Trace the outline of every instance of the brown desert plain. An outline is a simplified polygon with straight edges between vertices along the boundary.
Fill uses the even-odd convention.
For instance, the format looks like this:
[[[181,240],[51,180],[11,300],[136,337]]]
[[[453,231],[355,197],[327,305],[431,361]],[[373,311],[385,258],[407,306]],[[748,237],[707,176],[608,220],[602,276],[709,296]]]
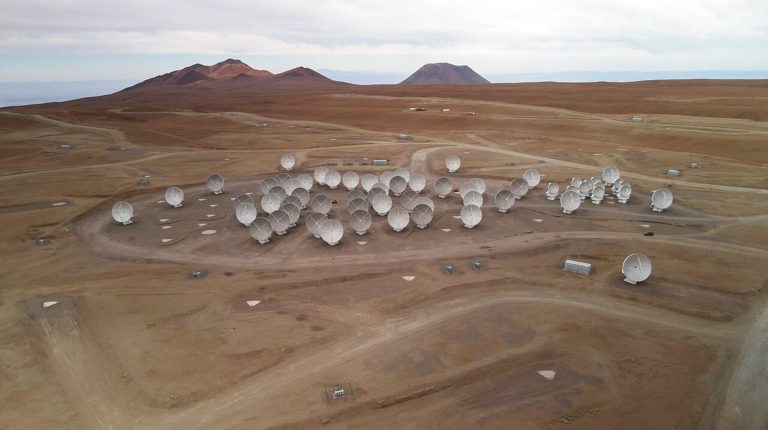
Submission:
[[[302,68],[276,75],[247,76],[183,85],[142,86],[111,95],[62,103],[0,108],[0,257],[0,429],[767,429],[768,417],[768,81],[654,81],[631,83],[358,86],[334,82]],[[261,181],[282,172],[279,159],[287,152],[296,156],[294,176],[324,165],[336,170],[378,174],[404,167],[427,176],[425,194],[435,201],[435,216],[428,228],[394,232],[376,213],[369,233],[360,237],[349,227],[344,190],[314,184],[311,194],[326,193],[334,202],[329,216],[345,224],[341,243],[330,247],[305,230],[306,209],[295,228],[261,246],[235,218],[233,200],[240,193],[252,192],[260,215]],[[598,176],[607,165],[617,166],[634,190],[627,205],[610,197],[597,206],[587,201],[570,216],[562,213],[559,202],[545,199],[546,183]],[[434,195],[435,179],[447,175],[456,188],[474,176],[486,181],[482,223],[468,230],[457,218],[463,203],[456,192],[441,200]],[[542,181],[504,214],[494,210],[493,195],[531,167],[542,173]],[[653,275],[635,287],[623,282],[622,259],[638,251],[653,261]],[[135,223],[123,227],[111,219],[111,206],[122,199],[134,205]],[[662,213],[650,211],[651,191],[670,186],[674,204]],[[183,208],[173,208],[163,201],[166,187],[178,184],[186,193]],[[564,272],[561,264],[569,258],[593,264],[591,276]],[[207,191],[205,179],[216,172],[226,179],[223,195]],[[443,161],[452,153],[462,158],[461,170],[449,175]],[[339,383],[347,390],[345,399],[328,400],[327,392]],[[371,166],[372,159],[387,159],[389,166]],[[682,176],[667,177],[667,169],[680,169]],[[191,279],[192,271],[206,271],[203,279]]]

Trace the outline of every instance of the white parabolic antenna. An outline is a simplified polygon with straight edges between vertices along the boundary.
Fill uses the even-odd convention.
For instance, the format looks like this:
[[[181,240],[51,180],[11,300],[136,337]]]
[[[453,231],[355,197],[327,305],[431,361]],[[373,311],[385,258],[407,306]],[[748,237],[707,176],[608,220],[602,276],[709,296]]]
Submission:
[[[464,205],[474,205],[478,207],[482,207],[483,201],[483,196],[477,191],[469,191],[464,195],[462,200]]]
[[[566,191],[560,198],[560,204],[564,214],[570,214],[577,209],[578,209],[581,203],[581,197],[578,192],[574,191]]]
[[[320,229],[321,233],[321,238],[328,244],[332,246],[338,244],[343,236],[343,227],[340,221],[331,219],[328,219],[322,224]]]
[[[449,173],[453,173],[457,172],[461,165],[461,161],[459,157],[456,155],[451,155],[446,158],[445,164],[447,169],[448,169]]]
[[[631,196],[632,190],[631,191],[631,186],[627,183],[626,183],[621,186],[617,195],[617,200],[621,203],[627,203]]]
[[[416,226],[421,229],[426,228],[433,218],[434,213],[432,208],[425,204],[417,204],[413,209],[411,213],[411,217]]]
[[[391,179],[395,176],[394,172],[390,171],[384,171],[379,177],[379,182],[383,184],[388,188],[390,187],[390,183]]]
[[[282,203],[283,198],[278,194],[274,193],[270,193],[265,195],[261,199],[261,206],[264,211],[268,214],[270,214],[275,211],[279,209],[279,208]]]
[[[282,172],[275,176],[275,178],[278,182],[278,183],[281,187],[285,188],[285,185],[292,179],[289,173]]]
[[[252,237],[260,243],[263,244],[267,243],[271,237],[273,232],[272,226],[270,222],[267,218],[258,217],[250,224],[249,231]]]
[[[422,192],[426,186],[426,178],[423,174],[415,173],[410,175],[410,179],[408,180],[408,184],[409,188],[417,193]]]
[[[283,199],[281,205],[290,204],[294,205],[295,206],[299,209],[302,207],[300,199],[298,197],[292,196],[290,196],[290,195]]]
[[[672,193],[669,189],[665,188],[661,188],[656,190],[652,193],[651,202],[651,209],[657,212],[661,212],[665,209],[669,208],[673,202],[673,197]]]
[[[381,182],[378,182],[373,185],[371,189],[374,190],[372,189],[378,188],[382,190],[385,194],[389,194],[389,187],[385,184]]]
[[[515,201],[514,194],[508,189],[502,189],[496,193],[495,198],[495,203],[499,212],[505,213],[514,205]]]
[[[222,176],[215,174],[210,176],[209,176],[206,182],[206,185],[209,190],[210,191],[215,194],[222,194],[224,187],[224,180]]]
[[[300,187],[298,180],[291,178],[282,186],[289,197],[292,194],[295,189]]]
[[[305,189],[310,192],[314,183],[313,177],[308,174],[304,173],[303,174],[299,174],[296,178],[297,181],[300,187]]]
[[[473,183],[476,189],[481,195],[485,193],[486,189],[486,184],[484,180],[480,178],[473,178],[468,181],[468,182]]]
[[[471,205],[467,205],[462,208],[460,215],[461,220],[465,227],[469,228],[473,228],[481,222],[482,218],[482,211],[479,206]]]
[[[322,225],[328,218],[326,214],[315,212],[311,212],[307,218],[305,223],[307,229],[314,237],[319,238],[321,237],[320,229]]]
[[[371,226],[372,222],[372,218],[369,212],[365,210],[360,209],[355,211],[350,214],[350,225],[353,229],[358,235],[364,235]]]
[[[184,193],[182,189],[177,186],[171,186],[166,190],[165,195],[165,199],[168,204],[172,206],[177,208],[182,206],[182,204],[184,197]]]
[[[537,170],[533,169],[527,169],[523,174],[523,178],[528,184],[529,188],[533,188],[537,186],[540,182],[541,176]]]
[[[550,182],[547,186],[547,190],[546,195],[548,199],[549,200],[553,200],[558,196],[559,192],[559,186],[557,183]]]
[[[115,221],[124,225],[132,224],[133,213],[133,209],[131,205],[127,202],[123,201],[118,201],[113,205],[112,210],[112,216]]]
[[[479,189],[478,189],[476,184],[471,181],[467,181],[462,184],[459,188],[459,194],[462,199],[463,199],[466,194],[471,191],[475,191],[479,192]]]
[[[241,223],[246,226],[250,226],[253,221],[257,218],[257,210],[252,202],[242,202],[236,209],[236,219]]]
[[[408,181],[404,177],[400,176],[395,176],[390,179],[389,186],[390,189],[395,196],[399,196],[405,191],[408,186]]]
[[[570,184],[572,186],[574,186],[578,188],[583,181],[581,179],[577,178],[572,178]]]
[[[602,200],[604,197],[605,192],[605,188],[601,186],[599,186],[594,188],[592,192],[591,199],[592,203],[599,204]]]
[[[410,216],[407,210],[401,207],[394,207],[388,212],[387,220],[390,226],[394,231],[399,232],[403,230],[409,223],[410,219]]]
[[[327,196],[323,194],[318,194],[313,197],[310,202],[310,206],[313,212],[318,212],[323,214],[327,214],[330,210],[332,205],[331,199]]]
[[[359,210],[363,210],[367,212],[369,208],[369,205],[366,199],[362,198],[354,198],[348,203],[347,208],[349,215]]]
[[[440,177],[436,182],[435,187],[435,191],[439,198],[444,198],[451,192],[453,188],[453,184],[450,179],[445,177]]]
[[[613,166],[609,166],[604,169],[602,173],[602,177],[603,181],[606,185],[613,185],[616,180],[620,178],[620,173],[619,169]]]
[[[334,189],[338,187],[341,182],[341,175],[338,171],[334,170],[329,170],[325,176],[325,183],[329,188]]]
[[[529,189],[527,181],[521,178],[515,178],[511,183],[510,188],[516,199],[519,199],[527,193]]]
[[[288,196],[288,194],[282,186],[278,185],[269,189],[268,193],[266,194],[272,194],[277,195],[280,199],[281,200]]]
[[[435,207],[434,208],[434,203],[431,198],[425,196],[417,198],[414,202],[414,207],[419,205],[424,204],[428,206],[434,211]]]
[[[274,211],[269,215],[268,219],[272,226],[273,231],[278,235],[282,235],[286,234],[288,229],[290,225],[290,220],[289,215],[284,211],[280,209]]]
[[[314,169],[314,178],[317,183],[321,185],[325,185],[325,179],[326,175],[329,171],[328,167],[323,166],[319,166]]]
[[[352,190],[347,193],[347,194],[345,198],[345,203],[348,206],[351,201],[357,198],[359,198],[366,199],[365,194],[363,191],[359,190]]]
[[[366,173],[368,174],[364,174],[361,178],[361,186],[365,192],[369,192],[373,185],[377,183],[378,182],[378,178],[377,176],[370,173]]]
[[[392,201],[390,197],[384,193],[380,193],[373,198],[371,205],[374,210],[379,216],[383,216],[387,214],[392,208]]]
[[[255,203],[253,199],[250,195],[245,194],[241,194],[237,196],[233,202],[235,210],[238,206],[243,203],[249,203],[255,205]]]
[[[296,223],[300,217],[301,212],[298,206],[294,204],[290,203],[283,203],[279,209],[284,212],[288,215],[289,225],[288,223],[288,228],[296,226]]]
[[[261,190],[263,194],[267,194],[271,188],[272,188],[279,185],[279,183],[276,178],[270,177],[269,178],[265,178],[261,183]]]
[[[410,171],[406,168],[399,168],[395,170],[394,175],[397,176],[402,176],[406,181],[407,183],[410,179],[411,175]]]
[[[401,206],[410,212],[411,212],[416,205],[416,200],[420,198],[419,194],[412,190],[407,190],[401,195],[400,200]]]
[[[299,188],[295,188],[291,194],[291,196],[296,197],[300,200],[301,208],[306,208],[307,204],[309,203],[310,195],[309,191],[302,187],[297,187]]]
[[[281,160],[280,162],[282,167],[286,170],[292,170],[295,165],[295,158],[293,154],[287,153],[283,155],[282,154]]]
[[[624,281],[634,285],[639,282],[645,281],[650,275],[652,271],[652,265],[650,260],[646,255],[635,253],[626,257],[622,265],[622,273],[625,277]]]
[[[342,176],[342,182],[345,188],[349,190],[353,190],[359,185],[360,179],[359,175],[356,173],[351,171],[347,171]]]

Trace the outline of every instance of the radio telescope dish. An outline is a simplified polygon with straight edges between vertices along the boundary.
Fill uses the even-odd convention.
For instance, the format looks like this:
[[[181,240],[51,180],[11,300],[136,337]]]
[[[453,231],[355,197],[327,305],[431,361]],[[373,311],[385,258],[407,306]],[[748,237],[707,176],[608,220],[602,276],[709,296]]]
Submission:
[[[474,191],[479,192],[479,189],[478,189],[476,184],[470,181],[467,181],[462,184],[459,189],[459,194],[462,199],[463,199],[466,194],[471,191]]]
[[[380,188],[384,193],[388,195],[389,193],[389,187],[383,183],[380,182],[373,185],[372,189],[375,188]]]
[[[272,212],[268,217],[269,222],[272,224],[272,229],[274,233],[278,235],[282,235],[286,234],[288,229],[290,225],[290,219],[289,215],[284,211],[279,209]]]
[[[402,176],[406,181],[407,182],[409,181],[411,176],[411,172],[406,168],[399,168],[395,170],[394,175],[397,176]]]
[[[594,204],[600,204],[604,197],[605,192],[605,188],[601,186],[598,186],[593,189],[591,197],[591,202]]]
[[[461,220],[465,227],[470,229],[474,227],[479,224],[482,219],[482,211],[480,207],[473,205],[467,205],[462,208],[460,215]]]
[[[446,158],[445,164],[447,169],[449,173],[453,173],[457,172],[461,165],[461,161],[459,157],[456,155],[451,155]]]
[[[392,208],[392,199],[387,195],[382,193],[375,196],[371,202],[371,205],[374,210],[379,216],[383,216],[387,214]]]
[[[306,207],[310,199],[310,195],[309,191],[302,187],[297,187],[299,188],[295,188],[291,194],[291,196],[296,197],[299,199],[302,209]]]
[[[528,182],[521,178],[516,178],[511,182],[510,189],[515,197],[515,199],[519,199],[527,193],[529,189]]]
[[[410,220],[410,216],[407,210],[401,207],[393,207],[389,212],[387,218],[389,224],[392,229],[397,232],[401,231],[409,224]]]
[[[177,186],[171,186],[166,190],[165,195],[165,199],[168,204],[176,208],[182,207],[182,203],[184,198],[184,193],[182,189]]]
[[[123,201],[119,201],[113,205],[112,210],[112,216],[115,221],[124,225],[128,225],[132,223],[133,213],[133,209],[131,205],[127,202]]]
[[[290,196],[297,187],[298,189],[300,185],[298,181],[298,180],[292,178],[288,180],[282,186],[288,196]]]
[[[469,182],[475,185],[476,189],[481,195],[485,193],[486,189],[486,184],[484,180],[480,178],[473,178],[469,180]]]
[[[661,188],[656,190],[652,193],[651,202],[651,206],[652,210],[657,212],[661,212],[665,209],[669,208],[673,202],[673,196],[671,191],[667,188]]]
[[[338,171],[334,170],[330,170],[325,177],[325,183],[329,188],[334,189],[338,187],[341,182],[341,175]]]
[[[590,185],[588,181],[583,181],[579,186],[579,194],[581,199],[584,200],[589,194],[591,190],[591,189]]]
[[[347,194],[345,198],[345,203],[348,206],[351,201],[357,198],[361,198],[365,200],[366,199],[365,194],[363,191],[357,190],[352,190],[347,193]]]
[[[396,196],[400,196],[405,191],[408,186],[408,182],[404,177],[400,176],[395,176],[390,179],[389,186],[392,192]]]
[[[347,171],[342,176],[342,182],[345,188],[349,190],[353,190],[359,185],[360,179],[359,175],[356,173],[351,171]]]
[[[292,170],[295,165],[295,158],[292,154],[288,153],[282,155],[280,163],[283,168],[288,171]]]
[[[401,195],[400,200],[401,206],[410,212],[411,212],[416,205],[416,200],[420,198],[416,192],[412,190],[407,190]]]
[[[572,178],[570,184],[572,186],[579,187],[583,181],[581,179],[577,178]]]
[[[207,188],[214,194],[219,194],[223,193],[224,184],[224,180],[222,176],[215,174],[208,177],[206,183]]]
[[[328,167],[323,166],[319,166],[314,169],[314,178],[317,183],[321,185],[325,185],[325,178],[327,174],[330,170]]]
[[[514,205],[515,201],[514,194],[508,189],[502,189],[496,193],[495,198],[495,203],[499,212],[506,213]]]
[[[624,281],[633,285],[646,280],[650,275],[652,271],[652,264],[649,258],[643,254],[635,253],[626,257],[622,265],[622,273],[625,277]]]
[[[411,217],[417,228],[423,229],[426,228],[433,218],[433,208],[425,204],[417,204],[413,209],[411,213]]]
[[[527,183],[530,189],[534,188],[540,183],[541,177],[540,173],[534,169],[527,169],[523,174],[523,178]]]
[[[391,179],[395,176],[394,172],[390,171],[384,171],[379,177],[379,182],[383,184],[388,188],[390,187],[390,183]]]
[[[311,191],[312,187],[314,183],[313,177],[305,173],[301,174],[300,174],[296,177],[296,181],[298,182],[299,187],[303,188],[308,191]]]
[[[564,214],[570,214],[577,209],[578,209],[581,203],[581,198],[578,192],[572,191],[565,191],[560,198],[560,204]]]
[[[250,224],[249,231],[251,236],[261,244],[265,244],[269,242],[273,232],[272,223],[266,218],[262,217],[258,217]]]
[[[300,209],[296,205],[289,203],[285,203],[280,207],[280,211],[285,212],[288,216],[288,228],[295,227],[297,222],[300,217]]]
[[[250,195],[245,194],[241,194],[237,196],[233,202],[235,210],[238,206],[243,203],[249,203],[255,206],[255,203],[253,199]]]
[[[556,199],[559,193],[559,186],[557,183],[549,182],[547,186],[547,190],[546,195],[548,200],[554,200]]]
[[[619,190],[624,183],[625,181],[621,179],[619,179],[613,184],[612,188],[612,192],[615,194],[613,195],[617,195]]]
[[[321,226],[320,230],[321,234],[321,238],[328,244],[332,246],[338,244],[343,236],[343,228],[342,224],[338,220],[328,219]]]
[[[427,197],[418,197],[414,202],[414,207],[419,205],[424,204],[430,207],[433,211],[434,213],[434,203],[431,198]]]
[[[605,185],[613,185],[618,178],[619,180],[620,174],[619,169],[613,166],[609,166],[604,169],[602,173],[602,180]]]
[[[360,209],[354,211],[350,213],[350,219],[349,223],[352,228],[358,235],[365,235],[372,224],[372,215],[366,210]]]
[[[275,178],[280,186],[285,188],[285,185],[292,179],[291,177],[288,173],[282,172],[275,176]]]
[[[281,205],[290,204],[294,205],[297,209],[301,210],[302,204],[301,206],[301,202],[299,198],[294,196],[288,196],[282,201]]]
[[[313,212],[318,212],[323,214],[327,214],[330,210],[332,205],[331,199],[327,196],[323,194],[318,194],[313,197],[310,202],[310,206]]]
[[[269,177],[271,178],[265,178],[261,183],[261,188],[262,194],[267,194],[271,188],[276,187],[274,186],[279,186],[279,182],[275,178]]]
[[[462,200],[465,206],[470,205],[474,205],[478,207],[482,207],[483,201],[483,196],[477,191],[470,191],[465,194]]]
[[[245,202],[239,205],[236,209],[236,219],[246,227],[250,226],[253,221],[257,218],[257,212],[256,208],[253,203]]]
[[[617,199],[619,203],[626,204],[630,198],[631,196],[631,186],[628,185],[630,184],[625,184],[621,186],[617,195]]]
[[[578,194],[579,194],[579,188],[578,186],[570,185],[568,187],[567,185],[565,192],[572,191]]]
[[[272,187],[267,194],[273,194],[279,197],[281,201],[286,197],[288,196],[288,194],[282,186],[278,185],[273,187]]]
[[[369,192],[373,185],[377,183],[379,178],[375,175],[368,173],[364,174],[361,178],[361,186],[365,192]]]
[[[363,210],[367,212],[369,208],[369,205],[366,199],[360,198],[355,198],[349,202],[347,207],[349,215],[359,210]]]
[[[374,187],[368,192],[367,197],[368,202],[372,202],[375,197],[381,194],[382,194],[386,195],[385,191],[381,188],[377,187]]]
[[[326,214],[315,212],[310,213],[305,222],[307,230],[316,238],[321,238],[320,228],[324,222],[328,219]]]
[[[269,214],[279,209],[283,199],[281,196],[275,193],[269,193],[261,197],[261,206],[264,211]]]
[[[450,179],[445,177],[441,177],[436,181],[435,186],[435,191],[439,198],[444,198],[451,192],[453,188],[453,184]]]
[[[426,179],[424,175],[417,173],[413,173],[415,174],[411,174],[408,184],[411,190],[415,191],[416,193],[420,193],[426,186]]]

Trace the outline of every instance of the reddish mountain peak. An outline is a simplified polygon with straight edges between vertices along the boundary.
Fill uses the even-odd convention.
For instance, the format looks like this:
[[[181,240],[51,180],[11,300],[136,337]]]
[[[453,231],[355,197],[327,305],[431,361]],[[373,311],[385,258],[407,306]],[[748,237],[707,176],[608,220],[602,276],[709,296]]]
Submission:
[[[293,78],[302,77],[306,77],[317,78],[330,81],[330,79],[319,73],[309,68],[302,66],[300,66],[295,68],[281,73],[275,76],[280,77]]]
[[[174,86],[198,84],[206,82],[222,80],[232,78],[241,75],[245,75],[257,78],[264,78],[272,76],[271,72],[264,70],[256,70],[239,60],[235,59],[228,59],[211,66],[206,66],[198,63],[172,72],[149,79],[126,89],[127,90],[161,86]]]

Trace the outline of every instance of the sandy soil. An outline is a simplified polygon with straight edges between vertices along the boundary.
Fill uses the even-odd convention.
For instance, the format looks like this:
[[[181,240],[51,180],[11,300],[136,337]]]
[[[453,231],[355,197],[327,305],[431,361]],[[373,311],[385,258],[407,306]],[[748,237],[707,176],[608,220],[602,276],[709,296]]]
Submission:
[[[768,426],[766,357],[768,232],[767,85],[762,81],[681,81],[626,84],[530,84],[457,87],[338,86],[268,89],[215,87],[156,89],[72,102],[0,109],[0,255],[7,269],[0,273],[0,404],[0,427],[34,429],[474,428],[577,429],[762,429]],[[306,210],[290,232],[260,246],[234,217],[233,197],[248,191],[259,202],[261,181],[280,172],[279,158],[286,151],[296,155],[295,175],[323,165],[364,174],[406,167],[427,177],[426,195],[435,201],[435,217],[429,228],[395,232],[377,214],[367,235],[357,236],[348,224],[344,189],[312,188],[336,201],[329,214],[346,226],[342,242],[331,248],[305,231]],[[625,206],[611,198],[596,206],[587,201],[571,216],[545,197],[546,183],[598,176],[605,165],[617,165],[634,190]],[[434,180],[448,175],[456,188],[474,176],[486,180],[482,223],[470,231],[456,218],[462,206],[460,196],[434,197]],[[542,182],[504,214],[495,211],[493,195],[529,167],[542,172]],[[654,264],[654,275],[636,288],[622,282],[621,261],[632,251],[647,254]],[[661,214],[648,209],[652,190],[671,185],[675,204]],[[120,199],[133,204],[136,223],[124,227],[111,220],[110,206]],[[567,257],[594,264],[591,276],[568,273],[559,268]],[[184,207],[172,208],[161,200],[169,184],[185,190]],[[226,177],[225,194],[215,195],[205,189],[205,178],[214,172]],[[324,393],[337,383],[355,390],[344,400],[329,401]],[[449,175],[443,162],[449,153],[462,157],[461,171]],[[371,166],[372,159],[389,159],[387,167]],[[684,171],[679,178],[665,175],[672,168]],[[206,270],[204,279],[191,279],[195,270]],[[556,371],[551,381],[537,372]]]

